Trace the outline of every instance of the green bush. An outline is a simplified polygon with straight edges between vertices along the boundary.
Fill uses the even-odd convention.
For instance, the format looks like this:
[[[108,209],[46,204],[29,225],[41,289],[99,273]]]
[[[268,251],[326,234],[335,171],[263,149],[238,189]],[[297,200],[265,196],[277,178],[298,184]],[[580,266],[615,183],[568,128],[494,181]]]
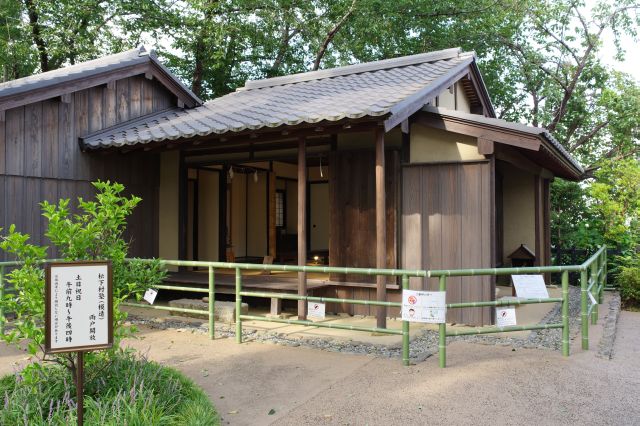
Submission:
[[[620,290],[622,301],[625,307],[640,307],[640,267],[634,266],[630,267],[625,267],[621,268],[617,278],[617,280]]]
[[[123,238],[127,219],[141,199],[135,196],[125,197],[123,193],[125,188],[122,184],[98,181],[93,184],[97,191],[94,200],[77,199],[77,214],[71,212],[69,199],[62,199],[57,204],[41,203],[43,215],[48,221],[45,234],[56,248],[60,257],[67,261],[108,259],[112,261],[113,280],[114,352],[118,349],[120,339],[131,335],[136,329],[124,325],[127,313],[118,309],[118,305],[127,298],[139,298],[146,289],[161,282],[166,273],[158,261],[147,263],[139,261],[127,262],[129,243]],[[0,302],[5,312],[11,312],[16,316],[4,335],[0,335],[0,339],[12,344],[28,343],[28,352],[43,361],[50,361],[65,366],[72,374],[75,370],[75,352],[52,356],[44,354],[44,274],[43,263],[47,256],[47,248],[28,243],[30,236],[17,231],[12,224],[7,235],[0,237],[0,248],[24,264],[7,274],[7,283],[16,291],[6,295]],[[85,360],[88,370],[94,363],[95,353],[88,353]],[[43,368],[36,363],[30,365],[24,374],[28,375],[30,369]]]
[[[104,365],[87,375],[84,400],[85,410],[84,420],[87,425],[163,425],[211,426],[219,424],[217,413],[206,395],[190,380],[177,371],[143,359],[134,357],[133,353],[120,351],[105,361]],[[75,389],[68,370],[58,365],[50,364],[27,377],[20,373],[3,377],[0,381],[0,425],[62,425],[75,424],[76,410]]]

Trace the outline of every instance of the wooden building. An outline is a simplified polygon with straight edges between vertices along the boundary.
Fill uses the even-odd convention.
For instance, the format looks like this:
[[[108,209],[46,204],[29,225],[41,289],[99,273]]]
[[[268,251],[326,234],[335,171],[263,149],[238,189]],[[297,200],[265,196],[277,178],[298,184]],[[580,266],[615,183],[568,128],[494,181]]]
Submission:
[[[97,178],[118,180],[145,200],[129,223],[135,255],[180,259],[263,262],[268,257],[276,263],[321,264],[355,267],[430,269],[502,266],[510,253],[524,243],[534,251],[536,264],[549,265],[549,182],[555,177],[578,180],[583,170],[546,130],[497,119],[473,53],[449,50],[250,82],[238,91],[203,104],[150,54],[136,50],[0,85],[0,150],[6,154],[0,166],[0,227],[14,222],[40,242],[43,222],[34,206],[40,200],[89,194],[89,182]],[[254,277],[255,283],[294,282],[298,292],[350,298],[399,300],[399,287],[396,280],[358,276],[277,276]],[[489,277],[451,278],[448,288],[449,301],[491,300],[496,286]],[[490,308],[450,312],[450,321],[471,324],[492,323]],[[328,310],[377,316],[381,326],[389,313],[364,306],[332,306]],[[413,289],[435,288],[436,282],[412,278]],[[305,317],[305,305],[299,304],[299,316]]]

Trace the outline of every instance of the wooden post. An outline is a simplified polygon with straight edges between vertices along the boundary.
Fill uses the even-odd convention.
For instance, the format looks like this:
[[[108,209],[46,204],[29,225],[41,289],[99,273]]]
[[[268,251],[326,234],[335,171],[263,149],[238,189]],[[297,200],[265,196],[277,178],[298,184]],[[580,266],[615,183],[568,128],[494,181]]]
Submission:
[[[187,244],[188,222],[188,170],[184,160],[183,152],[181,151],[179,156],[178,197],[178,260],[187,260],[188,255]],[[179,267],[179,270],[185,271],[186,267]]]
[[[83,401],[84,383],[84,355],[83,351],[77,351],[76,374],[76,380],[77,402],[77,425],[82,426],[83,424],[84,405]]]
[[[385,181],[385,158],[384,133],[383,129],[377,129],[375,133],[376,155],[376,164],[375,168],[376,184],[376,268],[386,268],[386,204]],[[376,297],[378,301],[386,301],[386,277],[378,275],[377,278],[377,286]],[[386,328],[386,307],[382,306],[377,306],[377,328]]]
[[[306,232],[306,200],[307,178],[306,155],[306,143],[304,137],[298,140],[298,221],[297,225],[298,237],[298,265],[304,266],[306,263],[307,255]],[[302,296],[307,296],[306,273],[298,272],[298,294]],[[298,303],[298,317],[302,320],[306,319],[307,302],[301,299]]]
[[[268,246],[269,250],[268,251],[269,255],[275,260],[277,256],[277,250],[276,243],[277,239],[276,218],[276,175],[272,170],[268,174],[268,206]]]

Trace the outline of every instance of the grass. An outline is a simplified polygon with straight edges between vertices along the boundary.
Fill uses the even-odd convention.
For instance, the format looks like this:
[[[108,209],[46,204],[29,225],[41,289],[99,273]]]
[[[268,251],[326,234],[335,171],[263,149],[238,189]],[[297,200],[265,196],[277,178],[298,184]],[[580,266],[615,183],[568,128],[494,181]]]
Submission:
[[[103,366],[88,367],[84,401],[85,410],[84,419],[86,425],[131,426],[177,425],[200,426],[219,425],[218,415],[207,396],[190,380],[177,371],[129,354],[121,353]],[[67,371],[55,364],[30,369],[26,372],[6,376],[0,379],[0,425],[62,425],[75,424],[76,414],[75,388]]]

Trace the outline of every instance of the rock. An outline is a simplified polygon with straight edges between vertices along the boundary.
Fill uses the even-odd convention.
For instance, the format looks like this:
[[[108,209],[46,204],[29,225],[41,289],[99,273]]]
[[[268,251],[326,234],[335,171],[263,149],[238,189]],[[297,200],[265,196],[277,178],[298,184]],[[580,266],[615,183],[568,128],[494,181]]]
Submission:
[[[187,298],[169,301],[169,307],[192,309],[204,311],[203,314],[176,312],[171,311],[171,315],[179,315],[197,318],[208,318],[207,312],[209,308],[208,303],[203,302],[201,299],[185,299]],[[235,302],[225,301],[216,301],[215,305],[214,316],[215,320],[218,321],[230,323],[235,322]],[[241,314],[248,314],[248,303],[242,303]]]

